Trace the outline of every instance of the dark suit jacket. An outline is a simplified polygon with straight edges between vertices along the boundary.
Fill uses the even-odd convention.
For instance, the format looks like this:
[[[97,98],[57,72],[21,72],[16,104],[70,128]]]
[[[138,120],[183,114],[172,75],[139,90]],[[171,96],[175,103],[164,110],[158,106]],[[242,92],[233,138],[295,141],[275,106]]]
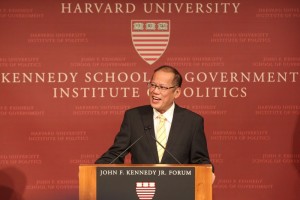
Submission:
[[[153,109],[150,105],[134,108],[126,111],[120,130],[115,139],[114,143],[107,152],[102,155],[96,162],[97,164],[109,163],[140,137],[143,136],[140,140],[129,149],[124,155],[119,157],[114,163],[124,163],[124,158],[127,153],[131,152],[131,164],[155,164],[159,163],[156,145],[156,141],[151,136],[155,137],[153,117]],[[178,159],[181,164],[211,164],[208,153],[206,140],[204,132],[204,121],[201,116],[193,112],[175,105],[175,109],[169,136],[168,139],[166,149]],[[164,164],[178,164],[174,158],[165,151],[161,163]]]

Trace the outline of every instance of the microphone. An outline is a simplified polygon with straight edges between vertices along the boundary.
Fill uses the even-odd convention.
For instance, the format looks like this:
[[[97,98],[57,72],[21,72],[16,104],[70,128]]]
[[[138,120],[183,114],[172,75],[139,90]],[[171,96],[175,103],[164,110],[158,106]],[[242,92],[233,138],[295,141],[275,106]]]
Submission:
[[[147,131],[151,129],[151,127],[149,126],[144,128],[145,134],[142,135],[137,139],[129,146],[123,151],[115,158],[108,164],[112,164],[119,158],[127,151],[129,150],[127,149],[129,149],[136,144],[139,140],[145,136]]]
[[[150,134],[149,134],[152,138],[153,139],[155,140],[157,144],[158,144],[172,157],[178,164],[182,164],[176,157],[163,146],[157,139]],[[149,126],[148,125],[147,130],[150,130],[152,128]]]

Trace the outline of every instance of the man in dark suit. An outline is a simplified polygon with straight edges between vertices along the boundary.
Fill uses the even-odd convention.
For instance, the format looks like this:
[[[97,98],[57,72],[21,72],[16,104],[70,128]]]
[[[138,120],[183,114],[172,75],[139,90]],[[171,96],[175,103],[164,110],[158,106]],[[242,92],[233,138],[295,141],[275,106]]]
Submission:
[[[96,162],[100,164],[107,163],[124,163],[124,158],[127,153],[131,153],[131,162],[134,164],[155,164],[159,163],[164,164],[211,164],[209,157],[206,140],[204,132],[204,122],[201,116],[189,110],[182,108],[175,104],[175,100],[180,96],[181,90],[182,78],[180,74],[175,68],[168,66],[161,66],[155,70],[150,82],[148,84],[149,91],[150,105],[143,106],[134,108],[126,111],[120,130],[115,139],[114,143],[107,152],[102,155]],[[163,135],[161,140],[159,134]]]

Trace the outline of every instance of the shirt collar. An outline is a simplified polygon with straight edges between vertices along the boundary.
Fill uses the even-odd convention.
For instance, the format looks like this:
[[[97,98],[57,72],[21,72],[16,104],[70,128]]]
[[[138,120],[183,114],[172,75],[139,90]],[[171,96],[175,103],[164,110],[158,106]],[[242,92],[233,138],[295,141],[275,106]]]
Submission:
[[[173,102],[172,106],[164,113],[163,112],[163,116],[167,119],[168,122],[172,122],[174,112],[175,108],[175,103]],[[156,119],[160,114],[162,113],[160,113],[155,109],[153,107],[154,119]]]

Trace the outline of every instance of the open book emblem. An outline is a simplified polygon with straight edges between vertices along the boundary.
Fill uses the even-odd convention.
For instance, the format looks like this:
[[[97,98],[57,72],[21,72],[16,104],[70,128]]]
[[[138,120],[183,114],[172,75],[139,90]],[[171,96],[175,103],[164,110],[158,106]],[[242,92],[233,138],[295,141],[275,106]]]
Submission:
[[[131,20],[131,33],[133,45],[135,49],[144,61],[151,65],[159,59],[163,54],[167,48],[169,42],[170,36],[170,20]]]
[[[136,182],[136,192],[139,199],[140,200],[152,200],[155,194],[156,188],[155,182]]]

